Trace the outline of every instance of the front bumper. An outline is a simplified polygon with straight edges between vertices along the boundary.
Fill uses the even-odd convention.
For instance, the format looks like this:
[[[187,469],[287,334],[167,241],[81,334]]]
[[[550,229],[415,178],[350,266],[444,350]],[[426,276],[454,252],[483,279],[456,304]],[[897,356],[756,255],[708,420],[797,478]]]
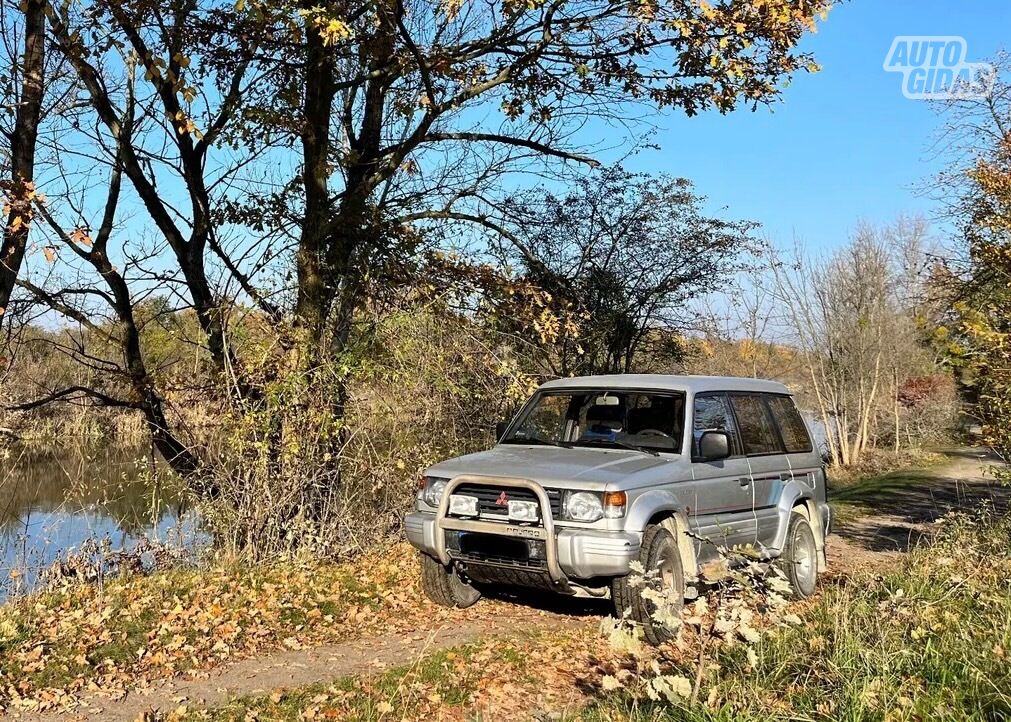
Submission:
[[[638,558],[642,533],[600,531],[552,527],[550,535],[544,534],[545,544],[551,546],[560,576],[556,581],[621,576],[629,573],[631,561]],[[452,556],[440,540],[446,534],[437,522],[437,514],[425,512],[413,512],[405,517],[405,526],[408,539],[413,546],[448,565],[452,560]],[[482,533],[509,535],[504,530],[509,524],[484,522],[481,526]]]

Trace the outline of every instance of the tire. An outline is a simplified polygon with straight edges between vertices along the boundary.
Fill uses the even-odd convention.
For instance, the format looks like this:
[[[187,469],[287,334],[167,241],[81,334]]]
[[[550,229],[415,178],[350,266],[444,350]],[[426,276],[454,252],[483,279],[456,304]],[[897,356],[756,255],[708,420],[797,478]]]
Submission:
[[[685,592],[685,579],[677,539],[670,531],[659,525],[649,525],[645,531],[640,549],[640,561],[646,571],[659,570],[659,575],[634,586],[630,583],[634,575],[618,577],[612,581],[612,598],[618,618],[626,617],[642,626],[645,640],[653,645],[660,645],[675,638],[677,631],[653,619],[655,604],[642,596],[642,592],[647,588],[659,589],[666,588],[672,597],[678,611],[683,604]]]
[[[796,597],[805,598],[814,593],[817,584],[818,564],[818,553],[814,532],[808,519],[802,513],[792,512],[784,548],[777,564],[785,575]]]
[[[421,554],[422,570],[422,586],[425,593],[431,601],[444,607],[463,608],[470,607],[480,599],[482,593],[461,578],[455,568],[445,566],[427,554]]]

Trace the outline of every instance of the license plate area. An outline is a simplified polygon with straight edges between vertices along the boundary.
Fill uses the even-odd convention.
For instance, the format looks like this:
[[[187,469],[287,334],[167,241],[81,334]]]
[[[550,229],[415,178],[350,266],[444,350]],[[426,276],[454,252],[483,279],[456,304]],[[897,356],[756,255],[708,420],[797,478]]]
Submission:
[[[446,538],[448,549],[453,555],[472,560],[485,560],[499,562],[514,562],[524,566],[531,564],[542,565],[545,561],[545,544],[543,540],[522,538],[474,532],[456,531],[448,531]]]
[[[527,540],[508,537],[499,537],[491,535],[470,533],[462,533],[460,541],[460,551],[466,554],[524,560],[529,559],[529,549]]]

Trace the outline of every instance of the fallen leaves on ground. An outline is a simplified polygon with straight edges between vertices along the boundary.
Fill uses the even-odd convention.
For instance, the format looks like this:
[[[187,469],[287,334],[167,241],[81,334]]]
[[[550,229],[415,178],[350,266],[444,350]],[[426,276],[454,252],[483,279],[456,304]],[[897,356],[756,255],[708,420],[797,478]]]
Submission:
[[[306,720],[351,719],[364,721],[505,719],[514,720],[543,719],[565,712],[576,714],[586,701],[586,694],[594,688],[586,677],[596,675],[592,663],[615,656],[592,624],[558,631],[531,632],[512,636],[493,636],[474,643],[428,655],[411,664],[384,672],[347,677],[330,683],[233,700],[230,704],[209,710],[194,711],[181,719],[232,722],[263,720]]]
[[[156,680],[184,673],[194,674],[228,660],[244,658],[277,649],[297,650],[307,646],[374,634],[413,630],[453,613],[433,607],[418,588],[419,572],[415,554],[407,544],[398,544],[349,564],[289,563],[254,568],[226,566],[175,570],[113,580],[102,587],[78,586],[0,606],[0,713],[6,708],[37,710],[74,707],[84,694],[118,698],[128,690],[142,690]]]

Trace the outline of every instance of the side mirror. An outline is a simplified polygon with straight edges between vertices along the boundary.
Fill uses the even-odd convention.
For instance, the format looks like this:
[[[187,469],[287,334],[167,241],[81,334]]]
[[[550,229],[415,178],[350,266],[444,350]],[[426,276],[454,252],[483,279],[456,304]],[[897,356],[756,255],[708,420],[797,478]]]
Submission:
[[[495,439],[496,443],[500,441],[504,436],[509,425],[509,422],[505,421],[501,421],[496,424],[495,431]]]
[[[711,430],[709,431],[704,431],[699,441],[699,456],[701,461],[715,461],[724,459],[730,456],[730,440],[728,435],[725,431]]]

